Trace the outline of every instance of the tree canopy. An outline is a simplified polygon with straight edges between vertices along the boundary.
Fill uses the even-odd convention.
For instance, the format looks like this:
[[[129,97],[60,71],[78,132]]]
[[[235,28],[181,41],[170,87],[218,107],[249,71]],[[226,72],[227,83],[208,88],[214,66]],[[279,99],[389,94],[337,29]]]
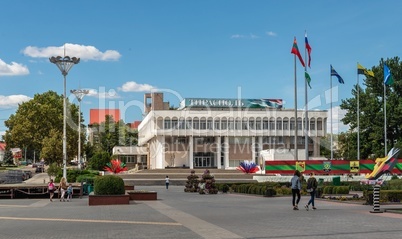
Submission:
[[[40,157],[44,158],[48,162],[62,162],[63,107],[63,96],[53,91],[49,91],[42,94],[35,94],[33,99],[29,101],[21,103],[15,113],[10,116],[5,122],[5,126],[8,128],[3,136],[8,148],[22,148],[35,151],[40,152]],[[78,117],[78,107],[74,104],[67,102],[67,125],[66,129],[67,133],[67,157],[71,160],[77,153],[77,147],[78,135],[77,131]]]
[[[350,132],[344,133],[344,137],[340,137],[340,141],[343,145],[343,154],[353,159],[357,159],[357,132],[358,128],[357,113],[357,96],[359,96],[359,107],[360,159],[385,157],[384,132],[384,73],[383,69],[384,63],[389,67],[394,81],[392,85],[385,86],[386,108],[386,122],[387,148],[388,152],[393,146],[402,145],[402,84],[402,64],[398,56],[391,59],[381,59],[378,66],[374,66],[370,69],[374,72],[374,77],[366,75],[366,79],[363,79],[363,87],[356,85],[352,91],[353,97],[343,100],[340,107],[348,112],[342,120],[343,123],[350,126]],[[347,152],[347,148],[354,149]]]

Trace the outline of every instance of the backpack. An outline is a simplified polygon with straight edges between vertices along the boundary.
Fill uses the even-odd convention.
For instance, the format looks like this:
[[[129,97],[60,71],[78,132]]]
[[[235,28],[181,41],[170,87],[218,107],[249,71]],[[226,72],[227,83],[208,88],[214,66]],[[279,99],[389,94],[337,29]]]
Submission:
[[[313,191],[314,187],[315,189],[317,185],[316,180],[315,178],[311,178],[309,180],[308,178],[307,184],[307,188],[308,192],[311,191],[309,192]]]
[[[48,190],[54,190],[54,184],[52,183],[51,182],[48,186]]]

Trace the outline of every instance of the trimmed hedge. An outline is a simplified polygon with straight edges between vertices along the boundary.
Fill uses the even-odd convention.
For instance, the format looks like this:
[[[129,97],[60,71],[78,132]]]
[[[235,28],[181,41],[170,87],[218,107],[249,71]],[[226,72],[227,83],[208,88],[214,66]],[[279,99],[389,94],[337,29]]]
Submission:
[[[349,186],[325,186],[323,190],[323,194],[349,194]]]
[[[97,195],[120,195],[125,194],[125,190],[124,183],[123,179],[117,176],[113,175],[107,175],[100,177],[96,177],[94,181],[94,194]]]

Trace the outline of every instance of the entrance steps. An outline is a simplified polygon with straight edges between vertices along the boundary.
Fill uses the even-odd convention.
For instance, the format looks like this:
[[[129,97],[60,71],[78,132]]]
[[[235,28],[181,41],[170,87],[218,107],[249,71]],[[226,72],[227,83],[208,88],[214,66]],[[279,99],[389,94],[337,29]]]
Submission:
[[[125,174],[119,174],[118,176],[124,179],[128,184],[141,185],[165,185],[165,177],[168,176],[170,180],[170,185],[185,185],[187,178],[191,173],[191,169],[185,168],[170,168],[168,169],[164,169],[142,170],[135,173]],[[243,172],[236,170],[228,170],[218,169],[208,169],[212,175],[214,175],[215,179],[217,183],[248,182],[258,182],[252,178],[254,174],[244,174]],[[206,169],[194,169],[196,175],[198,175],[200,179]]]

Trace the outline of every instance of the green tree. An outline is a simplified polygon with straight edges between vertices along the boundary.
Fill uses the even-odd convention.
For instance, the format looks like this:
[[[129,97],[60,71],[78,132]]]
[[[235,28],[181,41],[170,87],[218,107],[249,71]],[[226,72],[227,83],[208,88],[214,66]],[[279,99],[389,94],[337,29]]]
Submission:
[[[12,152],[10,150],[6,150],[4,154],[4,158],[3,162],[6,164],[10,165],[14,163],[13,156]]]
[[[91,130],[97,133],[99,137],[98,141],[94,142],[93,146],[95,151],[104,151],[112,154],[113,147],[118,146],[133,146],[137,145],[138,141],[138,131],[132,129],[121,120],[119,122],[115,122],[112,116],[108,115],[105,117],[105,121],[100,124],[94,124],[91,126]]]
[[[63,164],[63,160],[62,139],[62,135],[58,130],[54,129],[52,129],[49,133],[49,135],[45,138],[44,139],[42,143],[43,145],[41,153],[42,157],[46,159],[49,164],[56,163],[57,165],[61,165]]]
[[[8,128],[4,136],[5,141],[10,148],[18,147],[21,148],[26,148],[38,152],[42,151],[43,142],[50,142],[44,139],[49,137],[51,132],[62,135],[63,123],[63,96],[53,91],[49,91],[42,94],[35,94],[33,99],[29,101],[20,104],[15,114],[12,114],[5,122],[5,126]],[[67,132],[67,156],[74,157],[77,153],[77,149],[78,133],[77,135],[78,108],[76,105],[68,103],[67,106],[67,114],[66,118],[68,123],[66,128]],[[43,154],[39,156],[48,160]],[[56,137],[54,134],[50,137]]]
[[[361,159],[382,157],[385,155],[384,146],[384,83],[384,75],[383,70],[384,62],[390,69],[394,80],[394,84],[385,87],[387,124],[386,126],[387,142],[387,150],[391,149],[394,145],[402,141],[402,97],[402,83],[400,80],[402,77],[402,64],[398,56],[393,58],[385,60],[381,59],[378,66],[375,66],[371,69],[374,73],[374,77],[368,76],[364,81],[365,88],[356,85],[352,92],[353,97],[341,101],[341,108],[348,111],[342,121],[344,124],[348,124],[352,132],[357,132],[357,95],[359,95],[359,117],[360,151]],[[357,148],[357,140],[355,141],[348,141],[350,148]],[[346,137],[343,143],[345,144]]]
[[[107,152],[97,152],[89,159],[88,164],[89,168],[96,170],[103,170],[107,163],[109,163],[111,158],[110,154]]]

